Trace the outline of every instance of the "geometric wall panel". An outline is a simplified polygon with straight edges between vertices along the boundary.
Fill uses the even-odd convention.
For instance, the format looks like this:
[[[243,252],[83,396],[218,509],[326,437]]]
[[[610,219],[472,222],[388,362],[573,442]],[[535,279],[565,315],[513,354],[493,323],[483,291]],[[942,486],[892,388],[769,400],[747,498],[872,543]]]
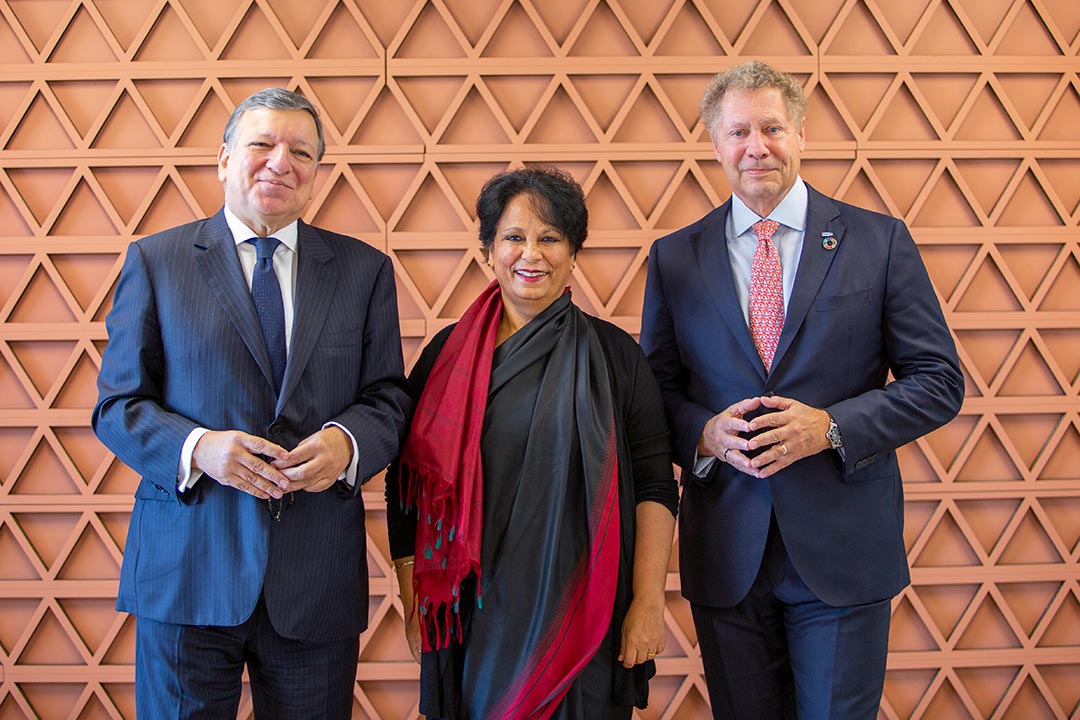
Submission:
[[[395,266],[406,363],[411,365],[428,339],[459,315],[490,277],[478,254],[473,202],[486,177],[507,167],[556,162],[583,183],[591,216],[589,239],[571,281],[578,304],[638,333],[648,248],[657,237],[702,215],[731,193],[695,109],[705,83],[716,70],[758,56],[796,75],[808,90],[809,112],[803,176],[828,194],[903,218],[912,229],[957,340],[967,384],[967,399],[956,421],[901,450],[906,482],[906,537],[913,582],[895,601],[882,718],[1080,718],[1080,228],[1080,8],[1071,0],[562,0],[216,0],[0,0],[0,717],[133,717],[134,622],[112,610],[136,476],[97,443],[88,427],[111,295],[127,244],[142,235],[215,212],[222,199],[214,162],[223,125],[233,104],[257,89],[276,84],[305,93],[324,111],[328,148],[305,219],[356,236],[389,254]],[[416,670],[403,644],[401,610],[388,561],[381,479],[365,487],[372,582],[371,627],[362,639],[354,709],[357,718],[416,718]],[[674,560],[668,578],[668,641],[643,718],[703,718],[709,710],[695,637]]]

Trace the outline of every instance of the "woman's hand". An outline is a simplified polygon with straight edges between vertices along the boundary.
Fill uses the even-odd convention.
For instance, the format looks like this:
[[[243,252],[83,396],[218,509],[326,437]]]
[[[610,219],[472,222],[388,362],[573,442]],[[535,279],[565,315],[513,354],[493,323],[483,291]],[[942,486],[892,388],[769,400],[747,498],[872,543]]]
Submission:
[[[666,643],[666,633],[664,619],[665,604],[663,594],[658,596],[646,598],[635,597],[631,603],[623,622],[620,652],[618,659],[627,668],[643,663],[664,651]]]
[[[421,624],[415,604],[415,594],[413,580],[414,557],[394,559],[393,564],[399,587],[399,595],[402,604],[406,638],[412,655],[416,662],[420,664],[421,654]]]

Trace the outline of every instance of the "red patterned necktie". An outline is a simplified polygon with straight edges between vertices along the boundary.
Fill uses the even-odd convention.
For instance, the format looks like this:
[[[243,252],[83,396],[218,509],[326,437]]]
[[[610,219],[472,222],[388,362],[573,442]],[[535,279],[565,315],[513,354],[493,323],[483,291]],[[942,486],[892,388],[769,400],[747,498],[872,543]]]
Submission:
[[[752,337],[767,371],[770,370],[784,322],[783,283],[782,267],[778,251],[771,239],[780,225],[772,220],[759,220],[752,227],[759,240],[752,262],[749,296],[749,325]]]

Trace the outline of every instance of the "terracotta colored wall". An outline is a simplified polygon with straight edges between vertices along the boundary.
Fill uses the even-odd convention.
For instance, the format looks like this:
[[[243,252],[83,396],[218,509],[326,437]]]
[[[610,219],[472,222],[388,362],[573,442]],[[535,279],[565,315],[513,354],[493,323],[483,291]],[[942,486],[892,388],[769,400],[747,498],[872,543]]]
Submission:
[[[0,0],[0,718],[133,718],[133,622],[112,609],[135,477],[96,442],[88,426],[110,297],[125,246],[135,237],[210,213],[221,203],[213,159],[227,113],[240,98],[267,85],[297,87],[325,109],[329,147],[307,220],[359,236],[395,258],[407,362],[431,335],[457,315],[487,279],[476,248],[472,203],[483,179],[509,165],[541,161],[567,166],[586,187],[593,224],[574,278],[577,302],[637,332],[648,246],[656,237],[703,214],[729,193],[695,113],[706,77],[743,57],[759,56],[802,77],[811,97],[804,176],[827,193],[905,218],[912,227],[958,339],[969,395],[955,423],[901,451],[907,482],[907,540],[914,584],[896,600],[883,718],[1080,718],[1080,183],[1080,7],[1075,0],[33,0]],[[402,622],[389,573],[380,480],[368,485],[373,605],[355,691],[356,718],[414,718],[416,672],[402,641]],[[708,708],[692,626],[674,566],[669,577],[669,640],[644,718],[705,718]]]

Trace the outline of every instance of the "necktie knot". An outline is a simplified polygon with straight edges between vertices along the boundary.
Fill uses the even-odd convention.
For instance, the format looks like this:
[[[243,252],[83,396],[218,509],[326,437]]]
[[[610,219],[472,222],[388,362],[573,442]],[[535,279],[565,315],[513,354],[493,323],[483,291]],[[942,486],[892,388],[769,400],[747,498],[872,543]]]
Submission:
[[[779,227],[779,223],[773,220],[763,219],[753,224],[752,227],[759,241],[764,242],[770,241]]]
[[[281,241],[273,237],[254,237],[247,241],[255,244],[258,261],[272,259],[275,252]]]

